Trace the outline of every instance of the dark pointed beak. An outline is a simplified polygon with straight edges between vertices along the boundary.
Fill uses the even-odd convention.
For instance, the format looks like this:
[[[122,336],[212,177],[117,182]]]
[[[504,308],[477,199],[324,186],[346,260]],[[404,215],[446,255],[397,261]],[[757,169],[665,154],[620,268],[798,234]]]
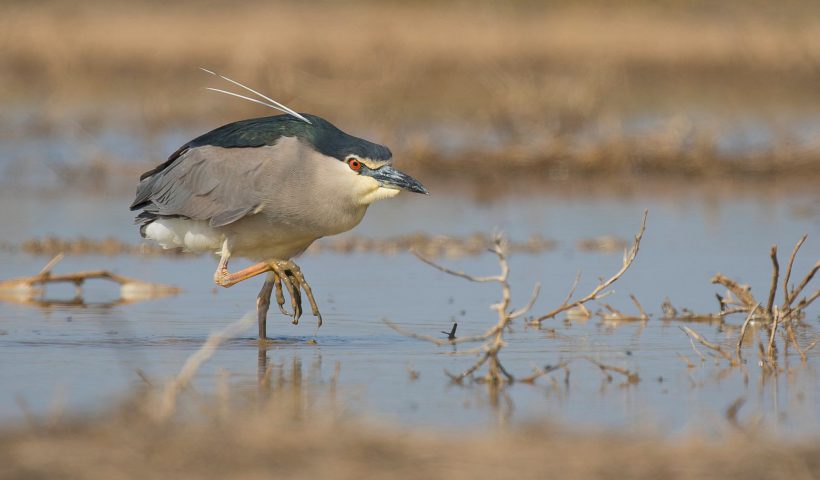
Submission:
[[[400,189],[423,194],[429,194],[427,190],[419,181],[408,175],[394,168],[390,165],[385,165],[377,169],[369,172],[370,176],[379,182],[383,188],[387,188]]]

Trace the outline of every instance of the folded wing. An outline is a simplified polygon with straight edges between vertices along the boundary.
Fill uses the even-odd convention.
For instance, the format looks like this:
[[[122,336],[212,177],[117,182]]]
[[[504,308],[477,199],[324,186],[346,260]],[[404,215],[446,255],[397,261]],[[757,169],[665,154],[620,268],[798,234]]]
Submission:
[[[208,221],[211,227],[218,227],[230,224],[256,211],[261,202],[256,186],[257,175],[265,161],[264,157],[249,155],[237,160],[236,149],[229,149],[213,146],[183,148],[170,157],[166,163],[142,176],[131,210],[143,210],[136,218],[137,223],[145,225],[159,217],[178,217]],[[220,155],[221,151],[231,151],[229,155]]]

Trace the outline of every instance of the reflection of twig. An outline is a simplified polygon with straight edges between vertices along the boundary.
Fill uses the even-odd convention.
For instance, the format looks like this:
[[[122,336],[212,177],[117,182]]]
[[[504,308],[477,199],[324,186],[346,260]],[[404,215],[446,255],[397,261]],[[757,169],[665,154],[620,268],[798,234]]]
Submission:
[[[730,362],[730,364],[735,365],[737,361],[719,345],[710,342],[704,338],[699,334],[690,328],[686,326],[680,326],[681,330],[685,332],[689,337],[694,339],[704,346],[718,353],[724,358]]]
[[[604,364],[588,356],[584,356],[583,358],[599,367],[603,372],[611,371],[625,376],[630,384],[635,384],[640,382],[640,378],[638,374],[627,369],[620,367]]]
[[[534,319],[529,323],[532,325],[540,325],[543,321],[554,317],[563,312],[593,300],[596,300],[609,293],[602,292],[621,277],[633,263],[638,253],[640,245],[645,229],[648,211],[644,211],[640,227],[638,232],[635,236],[631,247],[629,251],[625,251],[622,266],[614,275],[607,280],[601,282],[588,294],[584,297],[575,301],[571,301],[571,297],[577,285],[578,280],[575,281],[568,297],[560,306],[549,312]]]
[[[705,362],[706,358],[700,350],[698,349],[692,336],[689,336],[690,344],[692,348],[693,351],[700,357],[701,361],[701,362]]]
[[[568,375],[568,371],[566,368],[570,362],[567,361],[562,361],[555,365],[548,365],[542,368],[535,366],[533,374],[525,377],[521,377],[517,378],[517,381],[523,383],[534,383],[534,381],[542,376],[546,375],[560,369],[567,371],[567,377]]]
[[[249,313],[238,321],[233,323],[224,329],[210,335],[202,347],[189,357],[178,374],[168,382],[162,392],[156,410],[151,412],[157,420],[164,420],[168,418],[174,413],[178,396],[189,384],[198,370],[216,351],[220,344],[246,329],[254,322],[255,315]]]
[[[692,364],[688,357],[685,356],[679,353],[677,353],[678,358],[680,359],[687,364],[687,368],[694,368],[695,366],[696,365]],[[693,343],[693,347],[694,349],[694,345]],[[691,337],[690,340],[691,342]]]
[[[742,346],[745,336],[748,327],[754,317],[754,313],[757,308],[757,304],[754,308],[750,309],[749,313],[742,326],[740,332],[736,348],[736,355],[739,362],[742,358]]]
[[[744,396],[740,396],[727,408],[726,413],[726,417],[730,424],[736,427],[741,427],[740,423],[738,422],[737,415],[741,407],[745,404],[746,400]]]

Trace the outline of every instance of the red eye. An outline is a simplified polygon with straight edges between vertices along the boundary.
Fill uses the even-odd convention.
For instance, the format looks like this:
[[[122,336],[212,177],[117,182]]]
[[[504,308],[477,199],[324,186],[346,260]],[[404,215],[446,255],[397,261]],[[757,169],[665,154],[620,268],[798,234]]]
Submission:
[[[357,172],[361,170],[362,166],[361,162],[354,158],[350,158],[347,162],[349,166],[352,170],[357,171]]]

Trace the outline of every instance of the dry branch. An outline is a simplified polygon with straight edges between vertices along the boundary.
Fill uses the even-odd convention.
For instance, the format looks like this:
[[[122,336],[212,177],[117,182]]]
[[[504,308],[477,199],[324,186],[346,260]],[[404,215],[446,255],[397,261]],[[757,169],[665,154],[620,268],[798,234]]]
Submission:
[[[446,373],[456,383],[470,376],[485,364],[488,364],[487,374],[475,381],[497,384],[515,382],[515,377],[504,368],[498,357],[499,352],[506,344],[504,340],[504,332],[515,319],[527,314],[533,306],[540,292],[540,284],[536,284],[527,303],[516,310],[511,307],[511,289],[508,281],[509,275],[509,264],[507,260],[508,244],[502,236],[496,235],[490,250],[498,258],[500,273],[496,275],[479,277],[445,267],[416,252],[413,253],[421,260],[439,271],[475,282],[486,282],[498,283],[501,287],[502,298],[500,302],[492,305],[498,316],[497,323],[482,334],[468,337],[442,339],[407,331],[389,320],[384,318],[386,324],[403,335],[433,343],[440,346],[471,342],[484,342],[476,362],[467,370],[459,374]]]
[[[35,297],[42,295],[45,285],[56,283],[73,283],[77,289],[77,297],[81,298],[81,288],[85,281],[93,279],[102,279],[112,281],[120,285],[120,297],[117,303],[121,304],[178,294],[180,289],[173,286],[146,282],[115,274],[107,270],[84,271],[59,275],[51,274],[52,270],[65,256],[61,253],[49,261],[43,269],[37,275],[0,281],[0,299],[13,302],[27,304],[38,304],[43,302]]]
[[[783,285],[784,305],[790,305],[792,300],[789,293],[789,283],[792,269],[797,253],[807,239],[807,235],[803,235],[792,250],[783,281]]]
[[[648,314],[646,312],[640,303],[635,295],[630,293],[630,297],[633,302],[640,313],[640,318],[643,320],[648,320],[649,318]]]
[[[771,247],[770,256],[773,265],[771,283],[766,311],[769,316],[772,316],[772,312],[779,278],[779,264],[777,256],[777,246],[775,245]]]
[[[739,301],[738,305],[747,309],[759,304],[752,294],[748,285],[741,285],[729,278],[719,273],[711,278],[711,283],[716,284],[720,284],[726,287],[734,296]]]
[[[796,323],[803,317],[805,309],[820,295],[820,289],[807,295],[794,304],[795,300],[799,297],[813,279],[820,267],[820,261],[816,263],[795,287],[789,287],[794,264],[797,254],[807,239],[805,234],[796,243],[791,253],[779,289],[780,269],[776,245],[770,248],[770,258],[772,265],[771,282],[765,307],[762,307],[752,294],[749,286],[741,284],[719,273],[712,278],[712,282],[725,286],[728,291],[726,299],[718,295],[722,316],[738,313],[746,313],[747,317],[743,324],[736,348],[736,355],[738,362],[742,360],[741,351],[746,331],[751,322],[758,320],[766,322],[768,329],[768,337],[765,347],[761,341],[759,345],[762,361],[767,370],[772,371],[776,368],[777,354],[777,333],[781,326],[786,330],[782,337],[786,345],[792,344],[800,355],[802,361],[806,361],[805,349],[801,348],[794,331]],[[775,302],[778,289],[782,291],[783,300],[779,307]]]
[[[641,242],[645,229],[648,211],[644,210],[640,227],[638,232],[635,236],[630,250],[624,252],[624,257],[622,265],[618,272],[606,280],[601,282],[588,294],[579,300],[570,301],[578,282],[577,277],[566,300],[558,307],[553,310],[530,321],[529,324],[539,326],[545,320],[553,318],[563,312],[582,305],[588,302],[602,298],[610,293],[608,292],[602,292],[620,278],[629,268],[632,264],[637,256]]]

